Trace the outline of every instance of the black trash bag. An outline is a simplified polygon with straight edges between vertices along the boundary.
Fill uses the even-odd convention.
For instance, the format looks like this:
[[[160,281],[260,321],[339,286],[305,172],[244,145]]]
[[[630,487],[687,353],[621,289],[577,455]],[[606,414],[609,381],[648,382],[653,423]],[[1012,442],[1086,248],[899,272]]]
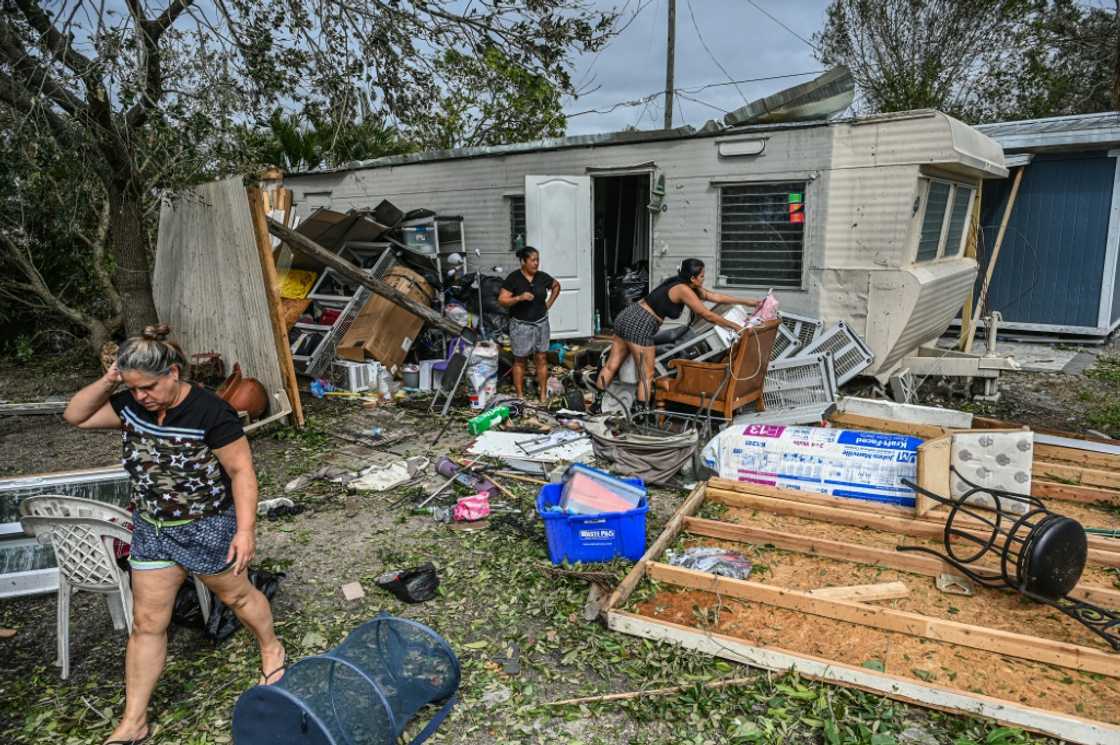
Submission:
[[[211,610],[209,619],[204,622],[194,582],[189,580],[181,586],[177,594],[173,609],[172,620],[178,626],[201,629],[205,635],[217,644],[222,643],[240,628],[241,624],[232,610],[218,599],[209,589],[204,590],[210,595]],[[270,572],[262,569],[248,569],[248,580],[271,602],[279,587],[279,582],[286,574]]]
[[[205,625],[194,581],[186,581],[180,586],[173,605],[172,621],[175,625],[188,628],[204,629]],[[206,591],[213,598],[212,592]]]
[[[211,593],[211,609],[210,616],[203,631],[215,644],[220,644],[230,637],[241,627],[241,623],[232,610]],[[270,602],[278,590],[280,580],[287,575],[283,573],[275,573],[260,569],[248,569],[248,579],[266,598]]]
[[[420,566],[405,570],[390,571],[379,576],[375,581],[378,586],[388,591],[400,600],[407,603],[420,603],[431,599],[435,597],[439,582],[434,565],[430,562]]]

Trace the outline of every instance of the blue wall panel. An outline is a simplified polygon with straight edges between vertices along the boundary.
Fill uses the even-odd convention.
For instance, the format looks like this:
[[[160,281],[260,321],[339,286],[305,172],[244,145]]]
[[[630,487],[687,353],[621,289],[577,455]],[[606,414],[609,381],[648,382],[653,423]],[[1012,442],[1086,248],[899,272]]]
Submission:
[[[1116,161],[1104,152],[1039,155],[1026,167],[989,290],[987,310],[1000,310],[1005,322],[1097,327],[1103,271]],[[978,289],[998,232],[1013,178],[985,184],[981,216],[982,240],[978,251],[981,270],[977,283]]]

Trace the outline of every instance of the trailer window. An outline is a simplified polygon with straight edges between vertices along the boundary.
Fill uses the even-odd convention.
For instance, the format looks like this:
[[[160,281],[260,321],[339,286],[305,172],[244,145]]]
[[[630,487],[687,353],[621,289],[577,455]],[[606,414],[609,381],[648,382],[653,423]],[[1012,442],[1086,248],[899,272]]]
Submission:
[[[511,250],[515,251],[525,246],[526,240],[525,196],[512,195],[508,197],[509,203],[510,225]]]
[[[719,273],[722,284],[743,286],[801,288],[802,280],[807,181],[788,182],[779,182],[721,186],[719,196]]]
[[[968,232],[974,188],[963,184],[941,180],[923,179],[926,184],[926,204],[918,239],[916,261],[921,262],[960,256],[963,239]]]
[[[955,185],[952,208],[950,215],[946,241],[942,254],[945,257],[955,257],[960,254],[962,246],[962,238],[965,234],[965,229],[969,221],[971,201],[974,189],[960,185]]]

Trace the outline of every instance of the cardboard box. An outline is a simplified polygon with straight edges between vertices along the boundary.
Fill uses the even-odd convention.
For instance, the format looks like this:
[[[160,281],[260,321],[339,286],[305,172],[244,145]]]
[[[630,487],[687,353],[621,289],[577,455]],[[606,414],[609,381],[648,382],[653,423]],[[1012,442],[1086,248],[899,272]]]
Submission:
[[[336,356],[349,360],[362,361],[367,358],[373,359],[392,369],[402,363],[424,324],[424,320],[382,296],[374,295],[361,310],[339,345]],[[435,294],[421,275],[403,266],[395,266],[384,275],[383,281],[417,302],[430,306]]]

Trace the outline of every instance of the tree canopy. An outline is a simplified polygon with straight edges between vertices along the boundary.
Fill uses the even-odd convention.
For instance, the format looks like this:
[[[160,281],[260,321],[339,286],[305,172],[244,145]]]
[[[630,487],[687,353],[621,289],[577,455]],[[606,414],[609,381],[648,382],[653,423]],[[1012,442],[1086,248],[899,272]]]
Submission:
[[[597,50],[610,38],[616,14],[596,10],[586,0],[535,0],[531,2],[424,0],[307,1],[191,0],[64,0],[48,5],[30,0],[8,0],[0,17],[0,119],[6,141],[17,151],[34,141],[89,166],[91,181],[74,184],[75,198],[87,204],[81,222],[96,225],[105,213],[104,252],[95,258],[122,299],[119,318],[128,334],[155,320],[149,269],[153,249],[151,219],[161,194],[263,156],[294,131],[315,141],[313,157],[343,159],[430,145],[449,146],[553,134],[563,127],[558,96],[573,91],[568,61],[573,53]],[[69,317],[59,311],[59,285],[46,280],[43,236],[28,228],[26,212],[6,208],[0,216],[0,261],[17,276],[9,296],[29,307],[44,309],[92,329],[90,321],[116,326],[116,314]],[[34,169],[35,158],[15,161]]]

